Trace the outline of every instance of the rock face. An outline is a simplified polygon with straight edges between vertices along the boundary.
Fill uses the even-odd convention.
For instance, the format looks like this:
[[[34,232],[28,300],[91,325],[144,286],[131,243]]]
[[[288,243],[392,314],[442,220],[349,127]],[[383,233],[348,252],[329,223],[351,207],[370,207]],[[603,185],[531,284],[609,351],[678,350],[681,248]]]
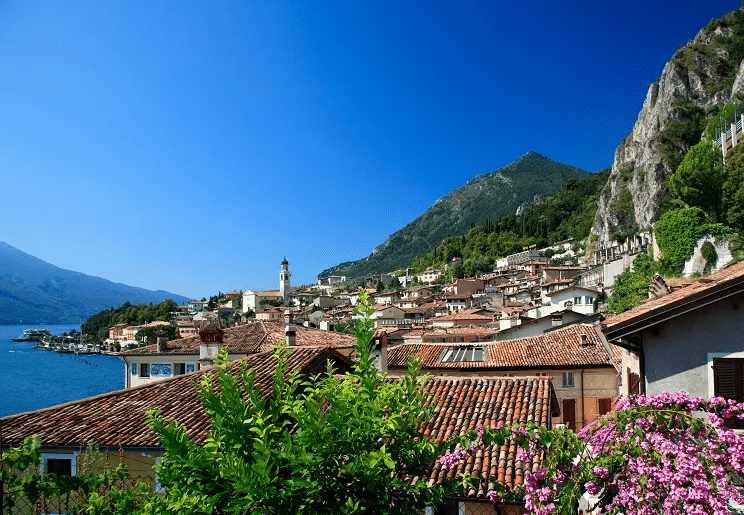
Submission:
[[[641,111],[632,131],[615,152],[611,175],[601,195],[590,242],[596,247],[601,248],[635,230],[650,228],[661,213],[662,203],[671,196],[666,182],[689,147],[699,141],[708,113],[729,102],[736,93],[744,91],[744,61],[731,64],[733,56],[726,45],[720,42],[734,39],[734,29],[723,22],[714,27],[708,26],[702,30],[666,64],[659,79],[650,86]],[[688,137],[676,137],[686,131]]]

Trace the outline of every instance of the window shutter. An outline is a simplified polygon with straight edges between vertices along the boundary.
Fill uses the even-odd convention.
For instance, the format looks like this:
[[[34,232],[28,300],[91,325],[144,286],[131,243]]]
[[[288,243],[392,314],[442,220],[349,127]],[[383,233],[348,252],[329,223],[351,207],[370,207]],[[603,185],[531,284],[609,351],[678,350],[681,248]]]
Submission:
[[[713,362],[714,376],[714,395],[729,399],[733,399],[739,402],[744,401],[744,392],[742,386],[742,379],[744,375],[744,359],[730,358],[714,358]]]
[[[744,387],[742,387],[742,378],[744,378],[744,358],[713,358],[713,394],[718,397],[723,397],[727,399],[733,399],[738,402],[744,401]],[[744,429],[744,420],[739,420],[735,418],[726,421],[726,427],[733,429]]]
[[[598,402],[599,414],[599,415],[603,415],[611,411],[612,409],[612,399],[610,398],[600,398]]]

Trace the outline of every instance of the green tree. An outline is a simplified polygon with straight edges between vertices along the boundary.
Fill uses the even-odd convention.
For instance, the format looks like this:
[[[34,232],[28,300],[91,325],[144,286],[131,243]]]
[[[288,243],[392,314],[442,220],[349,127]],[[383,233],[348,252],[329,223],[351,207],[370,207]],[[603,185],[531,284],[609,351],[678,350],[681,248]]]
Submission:
[[[199,513],[334,514],[340,513],[421,514],[427,505],[435,506],[443,501],[445,488],[422,481],[410,486],[405,476],[426,477],[431,464],[442,452],[443,446],[422,437],[417,428],[431,416],[431,407],[426,406],[418,363],[412,362],[402,380],[389,381],[377,371],[370,341],[374,330],[369,316],[373,312],[363,291],[356,313],[363,318],[355,327],[357,360],[352,373],[340,378],[331,369],[325,376],[304,382],[286,369],[287,349],[278,348],[275,355],[278,362],[271,396],[263,399],[254,387],[254,375],[244,367],[238,376],[232,374],[223,354],[215,384],[210,373],[203,376],[200,397],[213,424],[203,446],[189,439],[184,426],[175,423],[169,424],[156,412],[149,413],[149,423],[159,437],[165,452],[157,475],[166,492],[153,500],[157,512]]]
[[[725,181],[722,188],[722,208],[724,212],[724,222],[735,230],[744,231],[744,145],[738,145],[728,154],[726,165],[727,173]]]
[[[162,325],[144,327],[136,332],[135,336],[135,340],[149,344],[147,345],[156,343],[159,331],[165,332],[164,337],[168,340],[172,340],[176,338],[176,328],[168,324],[160,324]]]
[[[721,221],[722,207],[723,187],[725,180],[725,173],[720,149],[711,141],[706,139],[691,147],[680,164],[670,178],[670,185],[675,194],[690,206],[700,207],[707,214],[716,221]]]
[[[621,313],[641,304],[644,300],[648,298],[648,289],[655,270],[655,264],[651,258],[646,254],[640,254],[635,259],[633,263],[633,268],[625,269],[617,278],[614,284],[611,295],[608,302],[608,310],[612,313]]]
[[[655,225],[654,232],[662,254],[659,264],[659,271],[664,275],[677,275],[681,272],[685,262],[692,255],[697,239],[705,232],[704,213],[700,207],[691,207],[664,212]]]

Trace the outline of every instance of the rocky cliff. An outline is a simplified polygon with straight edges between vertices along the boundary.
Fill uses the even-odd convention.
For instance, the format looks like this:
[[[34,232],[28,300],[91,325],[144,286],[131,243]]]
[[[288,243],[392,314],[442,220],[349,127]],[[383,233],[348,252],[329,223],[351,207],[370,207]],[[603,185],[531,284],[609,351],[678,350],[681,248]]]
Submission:
[[[689,148],[700,140],[708,120],[715,116],[725,104],[741,98],[744,88],[744,11],[736,10],[720,20],[714,20],[703,29],[666,64],[659,79],[649,87],[642,110],[631,132],[615,152],[611,175],[601,196],[592,233],[593,246],[604,246],[613,240],[622,239],[636,230],[649,228],[660,215],[664,204],[671,196],[667,181]]]

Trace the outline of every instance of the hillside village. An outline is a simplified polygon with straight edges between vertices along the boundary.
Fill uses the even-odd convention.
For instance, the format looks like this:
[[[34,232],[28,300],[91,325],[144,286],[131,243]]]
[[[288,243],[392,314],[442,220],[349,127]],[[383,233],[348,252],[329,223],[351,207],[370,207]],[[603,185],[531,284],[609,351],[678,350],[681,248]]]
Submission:
[[[531,245],[497,260],[489,271],[461,278],[451,272],[464,261],[458,256],[441,268],[404,268],[394,272],[354,278],[332,274],[319,276],[316,284],[292,287],[290,264],[286,257],[277,265],[277,290],[237,290],[178,306],[167,321],[113,325],[101,345],[126,363],[121,390],[40,410],[0,418],[0,447],[19,447],[30,434],[41,437],[41,470],[75,477],[83,447],[94,440],[107,460],[126,464],[135,475],[146,477],[159,489],[157,471],[164,449],[151,425],[154,409],[167,421],[178,421],[190,445],[219,447],[227,444],[209,433],[214,420],[226,415],[200,401],[199,384],[214,387],[220,366],[239,382],[246,381],[243,366],[251,368],[250,391],[240,393],[253,401],[275,397],[277,369],[302,380],[343,374],[357,368],[360,356],[353,328],[359,320],[371,320],[371,355],[383,384],[404,381],[412,357],[429,379],[420,387],[430,417],[414,429],[437,443],[487,427],[532,424],[570,434],[607,421],[622,397],[680,392],[706,400],[720,396],[731,405],[744,401],[744,261],[730,251],[734,222],[700,223],[701,228],[717,230],[686,235],[691,250],[665,280],[653,267],[640,287],[643,298],[627,309],[609,312],[609,300],[640,257],[657,264],[669,259],[669,248],[655,226],[664,194],[655,192],[651,207],[631,198],[625,223],[611,191],[621,186],[638,198],[651,174],[640,176],[641,158],[634,169],[625,168],[626,153],[637,142],[630,137],[618,152],[610,181],[597,212],[597,223],[587,241],[563,240],[541,248]],[[405,475],[410,484],[441,485],[467,471],[478,478],[473,484],[461,482],[442,508],[426,507],[426,515],[525,513],[526,503],[492,497],[494,484],[521,494],[546,456],[530,456],[516,444],[517,432],[500,445],[483,445],[448,471],[441,460],[428,463],[424,473]],[[712,150],[731,161],[744,152],[740,142],[744,115],[739,112],[728,133],[724,130]],[[676,212],[705,218],[701,208],[676,205]],[[744,421],[715,421],[719,428],[743,429]],[[656,102],[660,85],[651,85],[647,107]],[[275,349],[283,343],[287,346],[286,364],[281,363]],[[736,86],[744,93],[744,60]],[[317,418],[334,403],[323,400]],[[379,411],[394,420],[386,404]],[[734,484],[744,486],[741,476],[733,475]],[[726,27],[710,28],[720,36]],[[671,420],[670,431],[682,423]],[[350,417],[343,424],[357,423]]]
[[[445,285],[427,284],[379,292],[368,287],[373,302],[374,354],[379,370],[394,378],[404,374],[409,356],[419,358],[424,373],[433,374],[430,393],[439,413],[447,413],[447,419],[437,418],[442,437],[452,432],[446,429],[449,420],[458,420],[456,431],[465,434],[473,426],[466,421],[477,419],[486,424],[538,421],[548,426],[579,430],[611,411],[617,398],[631,394],[684,390],[693,395],[738,398],[742,389],[744,319],[735,313],[744,305],[744,263],[736,264],[689,283],[671,289],[658,278],[643,305],[617,316],[599,312],[603,288],[580,284],[589,271],[596,275],[597,267],[552,265],[536,250],[508,259],[505,267],[483,276],[457,280]],[[83,433],[120,454],[136,474],[150,475],[160,448],[144,421],[146,409],[157,408],[186,423],[189,433],[203,437],[207,421],[195,395],[195,379],[211,370],[222,347],[232,361],[247,363],[258,374],[256,383],[267,389],[276,362],[271,349],[283,340],[290,346],[293,369],[305,377],[321,372],[329,358],[339,372],[349,370],[353,363],[355,338],[329,329],[352,318],[360,291],[339,292],[344,278],[322,278],[315,287],[291,290],[288,261],[283,260],[278,291],[244,292],[242,309],[258,309],[252,319],[220,323],[220,310],[199,311],[206,303],[193,303],[193,333],[120,352],[126,364],[125,389],[56,407],[2,418],[4,445],[18,445],[28,433],[41,436],[49,463],[69,460],[66,470],[74,475],[76,454],[70,451],[83,444],[78,424],[92,429]],[[468,462],[483,479],[517,487],[525,464],[513,458],[513,449],[487,448],[491,460]],[[474,511],[487,501],[487,486],[466,491],[455,504]],[[483,404],[468,401],[477,392],[491,392],[492,400]],[[282,298],[285,305],[262,307],[260,300]],[[434,482],[445,479],[435,466],[431,477]],[[425,277],[436,283],[439,271],[429,271]],[[486,463],[504,463],[494,469]]]

